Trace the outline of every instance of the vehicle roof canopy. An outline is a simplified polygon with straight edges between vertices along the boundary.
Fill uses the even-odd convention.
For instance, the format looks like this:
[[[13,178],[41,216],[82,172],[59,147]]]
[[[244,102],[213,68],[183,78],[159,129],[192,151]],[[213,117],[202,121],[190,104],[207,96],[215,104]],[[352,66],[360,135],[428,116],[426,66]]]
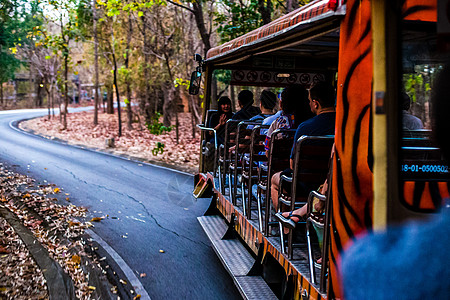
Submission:
[[[316,0],[294,11],[242,36],[209,50],[205,61],[207,65],[214,69],[219,68],[236,69],[251,65],[253,69],[263,69],[280,70],[293,69],[297,70],[326,69],[337,70],[337,63],[339,44],[339,27],[340,21],[345,14],[345,5],[341,5],[342,0]],[[295,66],[285,60],[287,57],[290,61],[295,60]]]

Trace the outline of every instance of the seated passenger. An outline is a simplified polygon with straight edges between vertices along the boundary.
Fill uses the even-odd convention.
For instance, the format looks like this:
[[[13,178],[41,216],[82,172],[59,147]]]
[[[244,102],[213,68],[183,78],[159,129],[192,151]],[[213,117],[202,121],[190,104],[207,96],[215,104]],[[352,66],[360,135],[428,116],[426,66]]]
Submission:
[[[411,103],[410,97],[404,92],[402,92],[402,119],[403,129],[406,130],[414,130],[423,129],[424,127],[422,121],[417,117],[409,113],[409,111]]]
[[[221,96],[218,101],[218,111],[211,118],[210,122],[208,126],[209,128],[213,128],[216,130],[218,146],[224,142],[225,129],[225,125],[228,120],[233,116],[231,109],[231,100],[226,96]],[[214,137],[212,137],[210,141],[211,144],[214,145]]]
[[[306,221],[308,209],[308,204],[306,204],[301,207],[293,211],[287,212],[279,212],[275,214],[276,219],[282,223],[285,227],[290,229],[294,229],[297,223],[301,221]],[[318,200],[314,204],[314,211],[316,212],[323,213],[325,206],[325,201]],[[327,193],[328,185],[326,180],[325,182],[320,190],[321,195]]]
[[[242,90],[238,95],[238,102],[240,109],[238,112],[236,112],[232,118],[234,120],[248,120],[254,116],[255,116],[261,112],[259,108],[252,106],[253,102],[254,104],[253,94],[251,91],[247,90]]]
[[[272,92],[268,90],[264,90],[261,92],[260,101],[260,107],[261,113],[251,118],[250,117],[250,121],[261,122],[268,117],[274,115],[273,111],[277,103],[277,96]]]
[[[303,86],[297,85],[293,85],[285,88],[280,95],[280,107],[281,109],[280,116],[275,119],[271,124],[266,134],[266,139],[264,145],[265,145],[266,155],[268,155],[269,145],[270,140],[272,132],[278,129],[293,129],[297,128],[299,124],[308,119],[311,115],[311,113],[307,103],[307,92]]]
[[[282,111],[280,109],[278,112],[270,116],[265,118],[262,123],[262,125],[271,125],[276,119],[277,118],[280,116]]]
[[[272,92],[268,90],[263,90],[260,97],[260,105],[261,113],[248,120],[254,122],[262,123],[264,119],[268,117],[273,115],[273,110],[276,105],[277,101],[277,99],[276,95]],[[229,148],[229,152],[233,152],[237,146],[233,146]],[[248,125],[246,128],[250,130],[253,129],[255,125]],[[244,138],[248,139],[252,138],[249,135]],[[241,145],[241,147],[245,147],[245,145]]]
[[[297,129],[294,139],[294,143],[291,154],[290,161],[291,169],[276,173],[272,176],[271,183],[271,196],[274,208],[278,208],[278,199],[280,184],[280,180],[282,173],[288,175],[292,174],[294,150],[295,148],[295,142],[303,135],[317,136],[322,135],[334,135],[335,131],[335,119],[336,117],[334,103],[335,105],[335,96],[334,87],[329,84],[322,82],[320,82],[309,90],[309,105],[311,110],[316,116],[300,124]],[[306,194],[310,192],[306,186],[304,191],[299,191],[299,193]],[[298,218],[296,218],[296,219],[298,223]]]

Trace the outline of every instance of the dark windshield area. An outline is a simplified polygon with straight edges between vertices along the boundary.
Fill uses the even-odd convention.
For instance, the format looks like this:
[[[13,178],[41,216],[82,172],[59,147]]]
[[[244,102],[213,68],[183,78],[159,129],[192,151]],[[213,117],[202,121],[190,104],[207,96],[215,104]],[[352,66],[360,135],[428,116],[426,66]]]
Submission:
[[[448,53],[440,45],[436,22],[426,22],[403,20],[401,33],[402,39],[402,86],[399,97],[399,108],[401,112],[401,125],[402,129],[401,140],[401,173],[403,188],[402,203],[408,208],[414,211],[433,212],[439,208],[444,197],[448,197],[450,173],[448,165],[442,158],[439,146],[435,141],[432,130],[433,118],[432,96],[435,80],[442,69],[448,58]]]

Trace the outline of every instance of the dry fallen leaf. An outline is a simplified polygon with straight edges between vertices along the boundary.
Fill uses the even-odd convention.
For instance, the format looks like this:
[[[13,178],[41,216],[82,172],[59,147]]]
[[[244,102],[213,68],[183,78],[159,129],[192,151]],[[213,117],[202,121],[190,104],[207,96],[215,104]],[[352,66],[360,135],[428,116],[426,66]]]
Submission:
[[[75,226],[79,226],[80,224],[80,222],[76,222],[70,221],[68,222],[69,226],[70,227]]]
[[[135,299],[139,299],[142,297],[140,296],[142,295],[138,294],[132,299],[137,300]]]
[[[140,276],[141,278],[146,277],[146,273],[141,273]]]
[[[55,193],[59,193],[60,191],[60,189],[58,188],[54,188],[53,192]]]
[[[81,259],[80,256],[76,255],[73,255],[71,259],[72,261],[73,262],[77,264],[80,264],[81,263]]]
[[[92,286],[88,286],[89,290],[96,290],[96,287]]]
[[[161,249],[161,250],[158,251],[161,253],[165,253],[165,251]]]
[[[128,284],[127,283],[125,280],[121,279],[119,280],[121,284],[122,283],[124,285]]]
[[[93,217],[91,220],[91,222],[99,222],[103,219],[100,217]]]

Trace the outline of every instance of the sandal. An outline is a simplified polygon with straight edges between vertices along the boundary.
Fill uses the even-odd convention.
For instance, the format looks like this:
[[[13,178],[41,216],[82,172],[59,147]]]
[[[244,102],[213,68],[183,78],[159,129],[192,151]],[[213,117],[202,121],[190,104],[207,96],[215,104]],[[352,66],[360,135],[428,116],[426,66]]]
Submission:
[[[318,258],[318,259],[314,261],[314,266],[319,269],[321,270],[322,266],[322,258]]]
[[[287,218],[282,215],[282,212],[279,212],[275,214],[275,218],[280,222],[286,227],[290,229],[294,229],[295,228],[297,223],[300,222],[305,222],[305,220],[304,216],[296,215],[295,213],[294,215],[292,211],[289,214],[288,218]],[[298,222],[296,222],[290,218],[295,217],[299,219]]]

